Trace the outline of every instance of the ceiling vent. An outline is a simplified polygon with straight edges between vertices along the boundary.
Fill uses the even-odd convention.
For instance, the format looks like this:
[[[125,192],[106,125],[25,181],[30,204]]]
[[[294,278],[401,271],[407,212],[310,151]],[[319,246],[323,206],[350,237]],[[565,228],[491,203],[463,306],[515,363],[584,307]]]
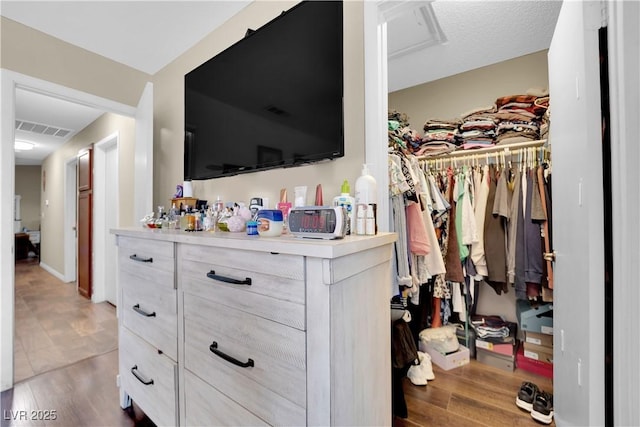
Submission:
[[[15,129],[18,130],[34,133],[43,135],[59,137],[60,138],[64,138],[72,132],[72,130],[59,128],[60,127],[49,126],[44,124],[29,122],[28,121],[16,120],[15,123]]]
[[[386,1],[381,4],[380,9],[387,24],[387,53],[388,59],[393,59],[433,46],[445,43],[447,39],[440,26],[430,1]]]

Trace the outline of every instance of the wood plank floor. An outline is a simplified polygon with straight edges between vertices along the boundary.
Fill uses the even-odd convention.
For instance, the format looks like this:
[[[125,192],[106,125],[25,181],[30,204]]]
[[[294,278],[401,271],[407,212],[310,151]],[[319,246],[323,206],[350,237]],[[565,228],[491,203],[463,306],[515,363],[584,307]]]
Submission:
[[[35,376],[16,384],[13,389],[3,392],[1,397],[2,409],[2,426],[120,426],[153,426],[152,422],[135,406],[127,410],[122,410],[119,405],[118,389],[116,385],[116,377],[118,369],[118,350],[113,350],[105,354],[88,358],[65,367],[52,370]]]
[[[446,426],[538,426],[543,425],[532,419],[529,413],[519,409],[514,402],[522,381],[531,381],[543,390],[553,393],[552,380],[547,378],[518,369],[511,373],[478,362],[472,359],[469,365],[445,371],[434,365],[435,380],[429,381],[427,386],[415,386],[406,378],[402,381],[408,410],[408,418],[404,419],[395,417],[393,427]]]
[[[15,340],[14,345],[15,367],[14,381],[18,382],[38,374],[68,365],[90,357],[109,352],[117,348],[117,323],[115,307],[106,302],[95,304],[77,293],[75,282],[64,283],[34,263],[27,260],[16,263],[15,268]]]
[[[114,308],[107,304],[94,304],[76,294],[74,285],[64,284],[36,265],[18,264],[16,268],[16,346],[21,346],[16,352],[16,383],[13,389],[2,393],[2,426],[154,426],[135,405],[131,410],[123,411],[119,406],[116,378],[118,368],[117,325]],[[532,381],[546,391],[553,392],[551,380],[525,371],[506,372],[472,360],[469,365],[448,371],[433,366],[436,379],[425,386],[413,386],[406,377],[403,384],[408,410],[408,418],[394,418],[392,427],[447,426],[530,426],[539,425],[525,412],[515,406],[515,397],[522,381]],[[47,421],[31,419],[32,411],[56,411],[56,419]],[[38,364],[39,357],[46,361],[49,350],[55,354],[50,362]],[[47,412],[34,413],[43,415]]]

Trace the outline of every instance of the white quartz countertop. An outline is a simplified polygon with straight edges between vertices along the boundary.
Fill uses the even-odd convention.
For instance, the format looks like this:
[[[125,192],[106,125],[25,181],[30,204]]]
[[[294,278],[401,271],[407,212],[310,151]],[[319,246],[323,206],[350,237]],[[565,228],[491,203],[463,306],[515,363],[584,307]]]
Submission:
[[[120,236],[134,237],[154,240],[248,250],[253,250],[327,258],[336,258],[392,243],[397,239],[396,233],[379,233],[374,236],[347,236],[342,239],[328,240],[301,238],[290,235],[284,235],[276,237],[249,236],[245,233],[219,232],[189,232],[180,230],[158,229],[152,229],[140,227],[129,227],[112,229],[111,233]]]

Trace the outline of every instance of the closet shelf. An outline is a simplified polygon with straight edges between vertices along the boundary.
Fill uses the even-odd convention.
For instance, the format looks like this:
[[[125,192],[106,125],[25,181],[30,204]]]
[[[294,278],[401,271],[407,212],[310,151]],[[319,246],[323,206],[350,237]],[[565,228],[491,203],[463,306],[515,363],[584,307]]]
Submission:
[[[508,154],[512,151],[524,148],[537,147],[545,146],[547,142],[546,138],[541,140],[538,140],[516,143],[490,146],[492,147],[464,150],[459,150],[448,153],[435,156],[418,156],[417,159],[420,160],[450,159],[483,155],[493,153],[503,153]]]

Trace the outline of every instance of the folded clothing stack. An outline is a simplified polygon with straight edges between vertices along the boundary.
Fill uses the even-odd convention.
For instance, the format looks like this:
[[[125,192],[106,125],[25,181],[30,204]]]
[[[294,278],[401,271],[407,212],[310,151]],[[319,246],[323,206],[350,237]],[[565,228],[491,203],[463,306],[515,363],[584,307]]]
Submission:
[[[525,94],[521,95],[511,95],[498,98],[495,103],[497,110],[495,116],[499,121],[497,128],[496,143],[501,144],[524,142],[540,139],[540,128],[543,121],[543,117],[548,108],[549,97],[535,94]]]
[[[465,149],[478,148],[485,148],[494,144],[496,135],[497,124],[498,120],[495,116],[496,109],[492,107],[487,108],[482,108],[465,114],[459,127],[461,143],[461,148]]]
[[[488,316],[476,315],[472,317],[472,326],[476,333],[476,347],[482,349],[510,356],[515,356],[517,340],[516,341],[517,327],[517,323],[505,321],[501,316]]]
[[[447,120],[431,119],[426,121],[423,127],[424,133],[420,146],[415,152],[416,155],[425,155],[425,156],[442,154],[453,151],[460,145],[461,141],[459,137],[460,134],[459,129],[460,122],[457,120]]]

